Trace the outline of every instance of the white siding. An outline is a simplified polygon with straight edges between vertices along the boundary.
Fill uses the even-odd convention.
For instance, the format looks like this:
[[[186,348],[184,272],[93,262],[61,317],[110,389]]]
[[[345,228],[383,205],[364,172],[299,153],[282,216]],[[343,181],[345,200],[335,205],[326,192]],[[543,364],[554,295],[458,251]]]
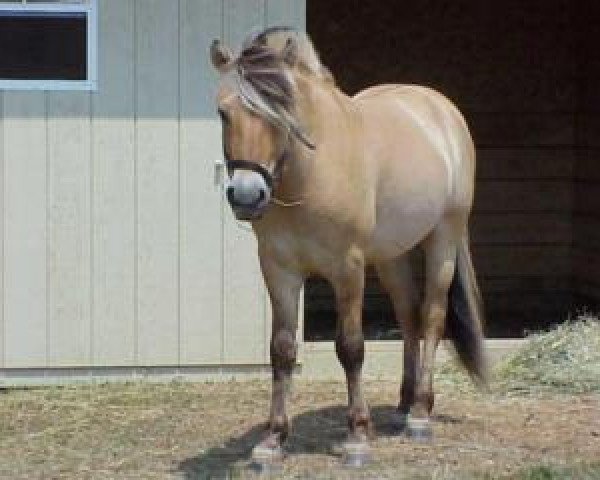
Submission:
[[[180,139],[180,282],[181,362],[185,364],[223,364],[223,264],[222,193],[220,183],[215,180],[214,162],[221,157],[221,133],[219,124],[214,121],[217,76],[210,64],[206,49],[212,40],[221,36],[222,3],[211,0],[182,0],[180,8],[180,72],[181,122]]]
[[[207,55],[212,38],[220,37],[235,47],[249,30],[269,24],[287,24],[304,28],[304,0],[100,0],[99,5],[99,83],[97,92],[0,92],[0,168],[4,179],[0,187],[1,266],[0,367],[13,369],[30,368],[37,375],[45,368],[81,368],[96,367],[256,365],[268,363],[269,308],[258,266],[254,236],[235,223],[214,174],[214,161],[221,157],[220,126],[216,118],[214,101],[216,78]]]
[[[47,352],[48,366],[66,367],[90,364],[91,354],[91,203],[90,182],[91,178],[90,105],[90,94],[86,92],[52,92],[47,94],[47,107],[48,229],[47,273],[50,278],[47,287],[48,301],[47,336]]]
[[[306,8],[305,1],[301,0],[266,0],[265,15],[267,25],[278,25],[291,26],[304,31],[306,27],[306,16],[305,12]]]
[[[138,0],[136,20],[136,48],[137,124],[137,159],[138,299],[138,361],[142,364],[153,362],[165,365],[177,363],[179,330],[178,315],[178,225],[179,220],[178,193],[179,174],[178,115],[179,97],[178,66],[179,62],[178,39],[179,18],[177,2],[163,0]]]
[[[92,98],[92,210],[93,214],[92,273],[93,296],[92,301],[92,360],[94,365],[133,366],[136,362],[135,276],[136,264],[135,214],[135,43],[134,0],[105,0],[99,12],[99,29],[103,32],[99,63],[102,67],[99,72],[99,90]]]
[[[3,131],[4,145],[4,312],[5,322],[5,367],[45,366],[47,354],[47,286],[46,282],[47,256],[47,166],[46,98],[44,92],[5,92],[3,105],[4,127]]]

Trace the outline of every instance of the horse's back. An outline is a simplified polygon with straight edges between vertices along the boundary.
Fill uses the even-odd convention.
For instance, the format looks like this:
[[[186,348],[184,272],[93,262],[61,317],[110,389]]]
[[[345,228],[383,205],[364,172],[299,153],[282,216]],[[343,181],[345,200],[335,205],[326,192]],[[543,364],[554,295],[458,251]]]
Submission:
[[[368,101],[376,99],[380,97],[387,97],[392,96],[408,105],[433,107],[436,109],[450,113],[468,130],[465,120],[461,113],[454,103],[441,93],[431,88],[423,86],[410,84],[383,84],[364,89],[356,94],[353,99],[358,102]]]
[[[457,129],[455,133],[462,134],[469,140],[471,140],[467,124],[463,116],[454,103],[441,93],[431,88],[417,85],[391,84],[384,84],[363,89],[352,98],[359,104],[372,102],[380,100],[386,101],[389,105],[404,106],[406,111],[418,117],[422,120],[427,120],[427,116],[432,122],[452,121]],[[390,99],[394,99],[392,103],[388,103]]]
[[[447,179],[449,194],[455,197],[455,203],[471,207],[475,169],[475,152],[473,142],[466,122],[460,111],[447,97],[435,90],[427,87],[415,85],[385,84],[365,89],[353,97],[360,110],[367,112],[365,124],[389,123],[390,137],[394,138],[394,128],[399,128],[399,123],[408,123],[413,125],[444,161],[448,174]],[[377,121],[371,122],[368,117],[380,117]],[[401,148],[398,154],[402,154]]]

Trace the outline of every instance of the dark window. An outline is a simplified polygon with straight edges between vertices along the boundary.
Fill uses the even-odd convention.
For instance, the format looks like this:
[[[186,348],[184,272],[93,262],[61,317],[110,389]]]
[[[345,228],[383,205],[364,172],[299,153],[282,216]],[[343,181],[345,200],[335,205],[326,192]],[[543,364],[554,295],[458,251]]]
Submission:
[[[87,15],[82,12],[56,13],[40,12],[0,12],[0,79],[21,80],[87,80]]]

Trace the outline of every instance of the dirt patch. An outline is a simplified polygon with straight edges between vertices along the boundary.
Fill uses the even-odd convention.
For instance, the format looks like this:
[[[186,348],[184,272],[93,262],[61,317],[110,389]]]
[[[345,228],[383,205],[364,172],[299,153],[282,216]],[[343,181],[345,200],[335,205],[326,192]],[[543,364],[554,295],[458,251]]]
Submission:
[[[253,476],[246,468],[251,447],[262,433],[270,395],[268,382],[231,382],[218,384],[135,384],[6,391],[0,395],[0,478],[245,478]],[[586,464],[600,458],[600,396],[596,394],[516,396],[467,392],[441,382],[435,408],[435,439],[431,445],[415,444],[391,431],[389,419],[397,400],[398,385],[394,382],[368,382],[365,388],[379,435],[373,443],[374,464],[362,471],[349,471],[341,466],[331,447],[345,436],[345,385],[341,382],[315,383],[297,381],[290,398],[290,413],[293,419],[293,433],[288,445],[289,454],[280,478],[466,478],[487,475],[491,478],[514,475],[522,469],[539,465],[562,466]]]
[[[596,318],[586,317],[533,337],[496,369],[487,392],[477,391],[455,364],[442,365],[436,376],[436,401],[432,444],[415,444],[391,428],[391,417],[398,400],[398,383],[384,380],[366,382],[365,389],[378,435],[372,443],[374,463],[360,471],[343,468],[334,446],[346,437],[345,383],[297,381],[290,395],[289,412],[293,426],[282,471],[274,478],[397,479],[434,478],[438,479],[505,478],[525,480],[600,479],[600,323]],[[248,466],[250,451],[262,436],[270,398],[270,381],[210,383],[118,384],[23,390],[0,390],[0,478],[159,479],[253,478]]]

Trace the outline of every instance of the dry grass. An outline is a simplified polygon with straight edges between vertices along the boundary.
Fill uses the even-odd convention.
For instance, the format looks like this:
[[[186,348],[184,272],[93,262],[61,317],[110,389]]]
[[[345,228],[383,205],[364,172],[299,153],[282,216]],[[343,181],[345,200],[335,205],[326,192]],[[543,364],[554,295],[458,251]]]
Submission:
[[[293,419],[293,434],[289,443],[289,454],[279,478],[381,478],[496,479],[551,480],[561,478],[600,479],[600,390],[598,386],[598,348],[598,321],[589,319],[531,339],[531,343],[499,367],[489,392],[478,392],[469,385],[465,376],[448,367],[438,374],[434,442],[430,445],[416,445],[391,431],[389,419],[397,400],[398,385],[394,382],[368,382],[365,388],[379,436],[373,441],[374,463],[360,472],[342,468],[331,446],[345,437],[345,385],[340,382],[296,382],[290,397],[290,413]],[[0,478],[14,479],[51,478],[132,478],[247,478],[252,476],[247,467],[249,451],[261,434],[270,396],[270,383],[256,381],[195,384],[180,383],[158,384],[136,383],[3,391],[0,395]]]
[[[578,393],[600,392],[600,319],[589,315],[582,315],[572,321],[567,322],[548,332],[539,333],[528,337],[528,343],[516,353],[508,358],[497,367],[497,377],[499,388],[508,391],[544,391]]]
[[[566,322],[549,331],[533,333],[526,338],[526,342],[516,351],[505,358],[493,368],[490,374],[490,390],[498,395],[568,394],[600,393],[600,318],[585,314]],[[449,362],[440,366],[436,374],[436,384],[460,390],[464,393],[477,393],[476,389],[457,362]]]

